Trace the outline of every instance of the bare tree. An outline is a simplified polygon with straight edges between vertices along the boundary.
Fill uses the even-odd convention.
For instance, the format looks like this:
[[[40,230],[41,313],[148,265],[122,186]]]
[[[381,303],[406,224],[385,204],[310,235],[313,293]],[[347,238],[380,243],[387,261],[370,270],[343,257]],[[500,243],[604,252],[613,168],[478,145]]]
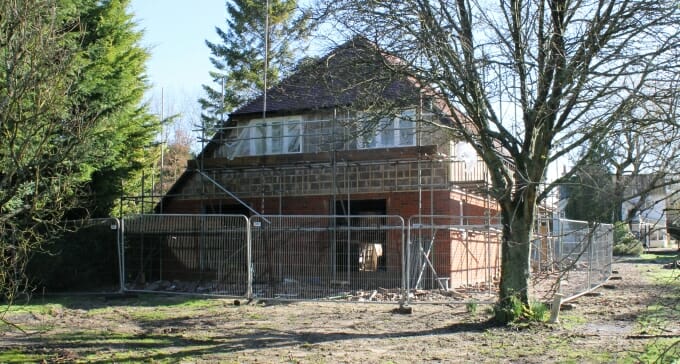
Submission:
[[[653,191],[660,189],[664,190],[679,182],[677,176],[680,159],[680,150],[677,105],[680,100],[680,91],[674,83],[666,82],[663,89],[654,89],[648,93],[652,97],[645,97],[632,104],[630,110],[613,134],[611,141],[607,143],[611,152],[605,153],[606,163],[613,171],[615,187],[614,192],[616,221],[630,221],[646,207],[647,200]],[[625,211],[622,207],[623,202],[632,200],[638,201]],[[626,188],[635,185],[634,189]]]
[[[647,203],[656,201],[648,200],[656,190],[665,190],[678,183],[677,173],[680,151],[677,105],[680,101],[678,88],[669,82],[665,90],[654,90],[628,103],[618,122],[613,125],[605,142],[586,143],[582,150],[583,155],[575,159],[579,162],[578,172],[581,177],[588,174],[588,170],[597,171],[599,166],[600,173],[586,178],[578,178],[583,184],[572,189],[587,188],[596,190],[605,187],[609,191],[604,191],[610,210],[607,214],[608,221],[630,221],[645,208]],[[623,203],[637,201],[624,211]],[[588,208],[583,204],[593,202],[582,201],[583,208]]]
[[[434,88],[450,110],[462,110],[444,115],[448,124],[443,124],[453,135],[469,142],[489,167],[493,186],[492,193],[501,208],[503,228],[502,261],[500,291],[501,307],[509,305],[512,296],[528,304],[528,292],[530,243],[537,203],[546,198],[555,183],[542,188],[548,165],[590,143],[595,144],[606,141],[615,126],[620,125],[633,100],[653,96],[650,85],[662,88],[678,73],[680,40],[678,36],[679,7],[660,0],[502,0],[495,2],[479,0],[411,0],[389,1],[365,0],[335,0],[321,5],[322,14],[342,32],[362,35],[402,60],[406,66],[398,69]]]

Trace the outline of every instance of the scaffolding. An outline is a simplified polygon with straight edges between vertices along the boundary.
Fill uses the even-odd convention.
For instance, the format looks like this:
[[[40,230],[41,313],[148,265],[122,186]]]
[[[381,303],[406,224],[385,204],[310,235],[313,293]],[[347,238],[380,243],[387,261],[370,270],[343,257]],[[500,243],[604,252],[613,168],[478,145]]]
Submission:
[[[418,214],[433,213],[434,191],[464,191],[464,195],[475,194],[487,200],[488,170],[479,158],[474,165],[456,155],[454,143],[423,125],[436,116],[418,111],[414,116],[384,120],[369,126],[363,125],[360,117],[353,117],[348,113],[338,117],[338,109],[333,109],[330,118],[313,118],[303,115],[280,118],[265,118],[247,121],[243,124],[224,126],[210,139],[201,138],[203,150],[197,159],[188,163],[188,173],[194,175],[193,187],[169,194],[165,198],[194,199],[205,201],[228,198],[243,206],[251,214],[281,213],[282,204],[278,202],[278,211],[265,208],[265,199],[279,198],[279,202],[286,196],[325,195],[330,197],[328,215],[348,214],[354,195],[403,192],[418,192]],[[252,206],[255,198],[260,200],[259,206]],[[423,199],[430,200],[429,206],[424,206]],[[206,212],[206,205],[202,207],[200,213]]]

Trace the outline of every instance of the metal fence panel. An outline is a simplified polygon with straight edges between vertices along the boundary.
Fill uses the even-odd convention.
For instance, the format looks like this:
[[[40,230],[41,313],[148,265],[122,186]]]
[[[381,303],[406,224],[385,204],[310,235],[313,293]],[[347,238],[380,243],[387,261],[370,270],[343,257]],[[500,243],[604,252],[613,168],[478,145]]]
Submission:
[[[127,290],[141,290],[214,294],[230,296],[246,296],[248,292],[248,221],[244,215],[140,215],[124,219],[124,238],[123,251],[125,276],[124,283]]]
[[[455,216],[416,215],[409,218],[407,246],[407,285],[411,302],[456,301],[485,301],[495,299],[496,286],[500,271],[500,254],[501,232],[498,220],[494,218]]]
[[[321,300],[388,302],[495,302],[500,276],[500,258],[502,231],[499,219],[494,217],[417,215],[410,218],[407,231],[401,216],[298,216],[274,215],[247,217],[240,215],[141,215],[123,219],[124,238],[120,253],[122,267],[121,280],[127,290],[178,292],[286,300]],[[612,225],[590,226],[585,222],[556,219],[538,219],[532,243],[531,260],[534,297],[547,300],[556,291],[569,298],[587,291],[607,280],[611,273]]]
[[[53,291],[116,291],[120,289],[120,271],[118,255],[118,237],[119,221],[114,218],[71,220],[64,222],[63,231],[59,234],[53,236],[50,241],[43,245],[43,249],[31,257],[27,267],[27,273],[38,287],[48,292]]]
[[[251,217],[250,226],[252,230],[253,297],[297,300],[302,299],[323,299],[384,302],[397,301],[401,298],[402,276],[402,252],[404,236],[404,222],[400,216],[269,216]]]
[[[539,219],[536,224],[538,228],[532,246],[532,266],[535,286],[542,286],[537,289],[540,299],[550,298],[554,292],[558,292],[567,300],[589,291],[605,282],[611,274],[613,236],[612,225],[608,224],[592,224],[587,222],[564,219]]]
[[[612,274],[613,253],[614,233],[613,235],[614,227],[612,224],[597,224],[593,233],[593,247],[591,263],[591,269],[593,273],[591,277],[591,287],[602,284],[610,278]]]

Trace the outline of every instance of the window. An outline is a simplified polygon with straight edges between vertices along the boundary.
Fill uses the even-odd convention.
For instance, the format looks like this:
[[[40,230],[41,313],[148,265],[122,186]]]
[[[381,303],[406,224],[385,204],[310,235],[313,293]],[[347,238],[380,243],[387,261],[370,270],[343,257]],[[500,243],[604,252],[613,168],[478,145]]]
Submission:
[[[241,148],[239,155],[272,155],[279,154],[298,153],[302,152],[302,122],[300,118],[291,118],[283,117],[281,118],[273,118],[264,120],[260,119],[251,121],[241,134],[246,143],[249,148]]]
[[[369,130],[363,133],[359,141],[359,148],[363,149],[380,148],[407,146],[411,146],[415,145],[415,136],[416,132],[415,113],[412,109],[403,113],[402,116],[392,119],[381,119],[376,125],[374,130]]]

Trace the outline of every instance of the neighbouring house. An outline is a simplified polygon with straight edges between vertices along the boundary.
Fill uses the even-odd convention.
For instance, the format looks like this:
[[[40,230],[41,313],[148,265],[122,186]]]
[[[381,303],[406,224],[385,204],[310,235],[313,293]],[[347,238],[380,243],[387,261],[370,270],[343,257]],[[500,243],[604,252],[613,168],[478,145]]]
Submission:
[[[169,214],[322,215],[328,216],[355,215],[398,215],[406,220],[415,215],[455,216],[460,224],[482,225],[497,214],[498,207],[486,192],[489,185],[488,169],[471,148],[455,138],[455,133],[434,126],[445,122],[451,111],[442,109],[440,100],[431,89],[420,86],[417,81],[399,76],[390,67],[399,64],[398,60],[380,51],[368,41],[355,39],[337,48],[319,60],[308,62],[279,84],[228,115],[222,128],[209,140],[195,160],[189,161],[187,169],[157,207],[158,212]],[[499,250],[479,252],[485,259],[475,258],[474,244],[460,244],[465,239],[475,239],[475,234],[467,234],[452,229],[438,235],[433,254],[437,276],[449,278],[453,287],[469,278],[470,263],[482,274],[499,267]],[[353,241],[350,248],[340,245],[329,255],[311,257],[319,247],[310,247],[310,260],[331,266],[329,259],[348,269],[379,272],[391,269],[400,269],[402,242],[387,233],[378,241]],[[481,250],[489,238],[477,233]],[[335,223],[342,225],[347,221],[339,218]]]
[[[633,196],[623,201],[621,208],[623,217],[629,216],[629,225],[632,232],[649,248],[665,248],[671,246],[671,238],[668,232],[667,214],[669,203],[669,194],[668,190],[670,186],[666,186],[664,180],[659,180],[658,176],[651,174],[645,174],[627,178],[624,196]],[[662,185],[658,187],[652,187],[649,186]]]
[[[671,237],[668,231],[668,215],[669,207],[672,203],[671,196],[675,194],[669,190],[674,186],[667,185],[662,175],[649,174],[633,175],[623,175],[617,183],[615,175],[610,175],[612,190],[618,182],[622,187],[620,197],[615,197],[614,191],[610,191],[612,199],[621,200],[620,211],[622,219],[628,223],[631,232],[649,248],[663,248],[671,246]],[[557,209],[559,216],[564,216],[570,196],[570,190],[568,185],[562,185],[559,191],[559,203]]]

